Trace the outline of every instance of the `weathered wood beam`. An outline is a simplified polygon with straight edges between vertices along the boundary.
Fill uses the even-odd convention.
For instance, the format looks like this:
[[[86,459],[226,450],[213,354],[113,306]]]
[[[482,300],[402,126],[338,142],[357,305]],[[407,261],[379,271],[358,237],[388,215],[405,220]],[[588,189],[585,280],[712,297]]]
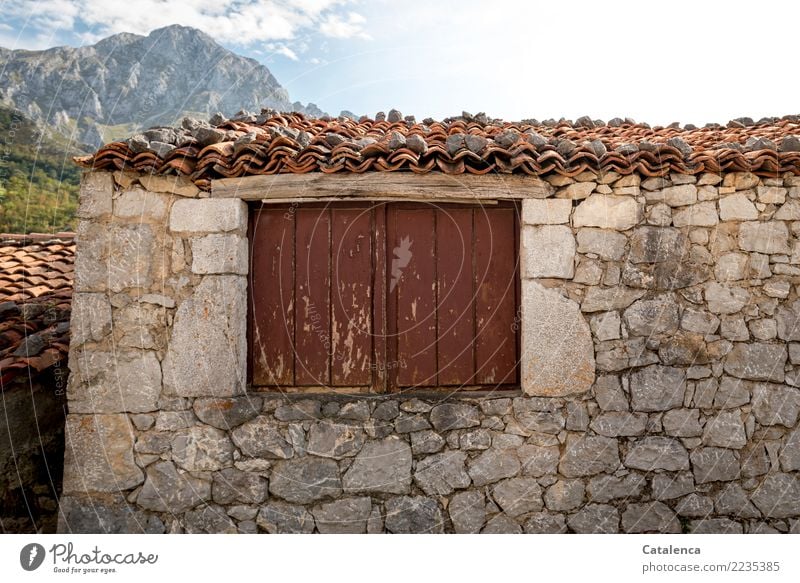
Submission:
[[[267,198],[261,199],[261,202],[267,204],[287,204],[317,202],[355,202],[363,204],[367,197],[363,196],[355,197],[351,196],[337,197],[327,197],[304,197],[282,198]],[[434,201],[431,197],[399,196],[390,197],[382,196],[369,196],[369,202],[434,202]],[[495,199],[482,198],[478,199],[474,198],[462,198],[448,197],[444,202],[447,204],[467,204],[471,205],[480,204],[484,206],[497,205],[499,201]],[[442,203],[442,201],[435,201],[435,202]]]
[[[453,198],[461,200],[539,198],[545,198],[553,195],[553,187],[538,177],[530,176],[492,174],[488,175],[451,175],[440,173],[419,174],[402,172],[371,172],[358,174],[330,174],[318,173],[251,176],[216,180],[212,181],[212,197],[225,198],[239,198],[243,200],[339,198],[345,197],[371,199],[383,197],[418,200],[443,199]]]

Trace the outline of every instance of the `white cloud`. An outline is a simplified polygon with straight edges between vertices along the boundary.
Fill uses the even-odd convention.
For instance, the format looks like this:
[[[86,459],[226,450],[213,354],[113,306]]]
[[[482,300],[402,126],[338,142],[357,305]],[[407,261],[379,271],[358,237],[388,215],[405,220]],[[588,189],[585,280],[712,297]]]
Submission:
[[[90,30],[74,33],[84,42],[93,42],[103,37],[120,32],[130,32],[144,35],[155,29],[175,23],[200,29],[219,41],[248,47],[261,42],[284,41],[280,53],[290,59],[297,59],[297,49],[290,47],[287,43],[296,41],[298,35],[317,32],[343,39],[355,37],[366,38],[364,30],[365,19],[357,13],[349,12],[342,18],[338,14],[351,0],[184,0],[177,2],[170,0],[138,0],[134,3],[103,0],[8,0],[3,7],[7,15],[23,21],[25,27],[44,34],[54,31],[69,32],[84,28]]]
[[[324,35],[329,37],[342,39],[358,37],[359,38],[370,39],[369,35],[364,30],[365,18],[359,14],[354,12],[349,12],[344,19],[339,14],[330,14],[320,26],[319,30]]]
[[[271,51],[272,53],[281,55],[294,61],[298,61],[299,58],[296,52],[284,44],[279,43],[275,44],[271,43],[272,44],[267,45],[267,49]]]

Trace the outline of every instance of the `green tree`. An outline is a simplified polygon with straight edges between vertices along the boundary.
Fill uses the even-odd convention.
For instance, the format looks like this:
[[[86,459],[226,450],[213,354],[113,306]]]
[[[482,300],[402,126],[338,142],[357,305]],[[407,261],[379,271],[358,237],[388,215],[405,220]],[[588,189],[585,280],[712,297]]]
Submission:
[[[72,143],[59,136],[43,136],[39,129],[17,111],[0,107],[0,232],[26,233],[31,232],[55,232],[75,229],[75,215],[78,199],[80,172],[71,159],[72,155],[79,153]]]

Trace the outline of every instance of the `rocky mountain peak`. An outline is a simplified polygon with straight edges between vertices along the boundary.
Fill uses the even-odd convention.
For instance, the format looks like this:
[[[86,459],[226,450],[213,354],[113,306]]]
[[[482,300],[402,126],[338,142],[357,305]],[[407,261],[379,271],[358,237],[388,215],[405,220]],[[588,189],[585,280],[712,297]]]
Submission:
[[[191,27],[171,25],[151,31],[147,36],[125,33],[112,35],[91,46],[78,47],[57,47],[41,51],[0,50],[0,104],[16,108],[48,130],[69,135],[73,141],[97,146],[154,125],[173,125],[186,115],[206,117],[217,111],[229,116],[242,109],[256,111],[266,107],[282,111],[296,111],[318,115],[322,112],[314,105],[310,110],[298,102],[292,103],[287,92],[265,66],[253,59],[243,57],[221,46],[209,35]]]

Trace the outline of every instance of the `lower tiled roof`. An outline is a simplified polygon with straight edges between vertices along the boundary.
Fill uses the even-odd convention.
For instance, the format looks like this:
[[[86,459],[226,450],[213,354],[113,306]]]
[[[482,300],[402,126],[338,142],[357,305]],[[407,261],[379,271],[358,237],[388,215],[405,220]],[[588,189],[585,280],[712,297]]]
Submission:
[[[485,174],[490,172],[542,175],[554,173],[572,177],[588,169],[657,176],[673,172],[692,174],[704,172],[749,171],[762,176],[775,176],[785,172],[800,174],[800,115],[764,119],[757,122],[743,117],[726,125],[712,124],[700,128],[689,125],[654,126],[618,119],[605,122],[582,118],[574,122],[537,121],[507,122],[467,114],[440,122],[425,119],[421,124],[394,111],[377,119],[309,118],[299,114],[281,114],[266,110],[259,115],[244,113],[228,121],[217,114],[210,124],[186,117],[182,128],[155,128],[127,140],[109,143],[90,156],[76,158],[77,163],[87,168],[187,175],[201,188],[208,189],[211,180],[218,178],[281,173],[399,171]]]
[[[0,234],[0,388],[4,386],[16,377],[29,371],[35,374],[60,364],[65,374],[69,343],[69,323],[73,282],[74,236],[71,232],[54,235],[47,234],[15,235]]]

